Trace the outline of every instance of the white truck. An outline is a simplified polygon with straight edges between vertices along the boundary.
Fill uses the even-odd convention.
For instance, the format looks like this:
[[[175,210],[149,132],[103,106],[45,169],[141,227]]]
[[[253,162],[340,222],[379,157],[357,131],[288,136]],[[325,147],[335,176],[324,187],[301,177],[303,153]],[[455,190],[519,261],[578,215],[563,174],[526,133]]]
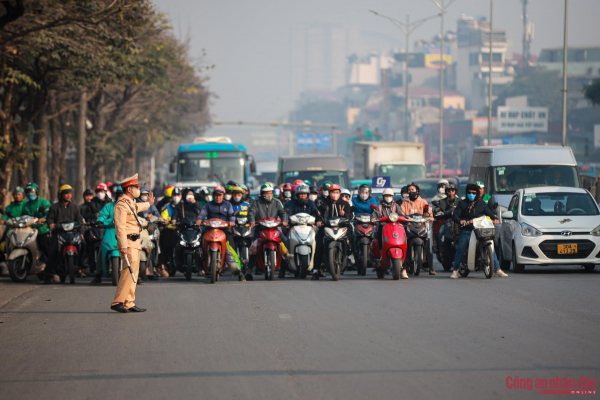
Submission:
[[[421,143],[401,142],[375,142],[359,141],[354,143],[354,180],[365,180],[370,179],[374,176],[390,176],[393,187],[408,183],[415,180],[425,178],[426,171],[425,158],[425,145]]]

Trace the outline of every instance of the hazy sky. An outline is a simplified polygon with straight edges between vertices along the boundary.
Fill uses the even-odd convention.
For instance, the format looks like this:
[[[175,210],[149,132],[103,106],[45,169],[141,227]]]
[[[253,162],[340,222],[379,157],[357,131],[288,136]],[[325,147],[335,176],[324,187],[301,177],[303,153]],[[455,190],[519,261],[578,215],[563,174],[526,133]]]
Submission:
[[[206,50],[205,64],[216,64],[215,69],[209,71],[209,89],[219,97],[212,100],[211,115],[224,120],[269,121],[289,111],[293,105],[291,93],[291,59],[290,42],[292,26],[296,24],[327,23],[399,38],[397,48],[404,48],[404,38],[401,32],[389,22],[371,14],[367,10],[372,9],[404,21],[408,12],[413,20],[436,14],[437,8],[431,0],[306,0],[300,1],[278,0],[153,0],[158,9],[169,14],[177,36],[191,35],[192,56],[198,57]],[[539,55],[541,48],[562,46],[564,0],[529,0],[529,19],[535,23],[535,35],[531,53]],[[569,45],[600,45],[600,0],[571,0],[569,12]],[[522,24],[520,0],[495,0],[494,29],[506,29],[516,52],[521,53]],[[458,0],[449,7],[445,20],[445,30],[456,30],[456,22],[460,14],[489,17],[489,0]],[[428,40],[440,29],[439,19],[433,19],[417,30],[411,38],[411,43],[420,38]],[[376,51],[389,51],[391,48],[370,49]]]

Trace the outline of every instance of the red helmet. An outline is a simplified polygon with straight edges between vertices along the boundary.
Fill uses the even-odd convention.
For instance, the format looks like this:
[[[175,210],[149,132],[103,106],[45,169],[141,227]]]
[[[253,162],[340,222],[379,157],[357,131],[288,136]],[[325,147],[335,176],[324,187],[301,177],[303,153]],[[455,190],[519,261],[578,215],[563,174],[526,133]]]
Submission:
[[[335,184],[332,184],[329,188],[329,190],[330,192],[334,190],[341,190],[340,186],[339,185],[334,183]]]
[[[95,191],[99,191],[102,190],[107,191],[107,185],[103,184],[100,184],[96,186]]]
[[[297,179],[294,183],[294,185],[300,185],[304,184],[304,181],[303,181],[299,179]]]
[[[285,184],[282,189],[282,190],[286,191],[284,190],[292,190],[292,185],[289,183],[285,183]]]
[[[111,187],[114,185],[110,182],[107,182],[106,185],[107,187]]]
[[[294,184],[294,185],[291,190],[294,192],[295,192],[300,185],[298,184]]]
[[[221,186],[216,186],[213,190],[213,195],[219,193],[225,194],[225,188]]]

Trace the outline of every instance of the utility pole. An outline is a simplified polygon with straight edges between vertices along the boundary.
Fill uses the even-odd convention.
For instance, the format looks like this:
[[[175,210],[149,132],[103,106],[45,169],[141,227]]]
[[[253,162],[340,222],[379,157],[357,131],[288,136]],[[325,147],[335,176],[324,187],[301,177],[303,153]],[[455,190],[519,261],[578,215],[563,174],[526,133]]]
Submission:
[[[567,120],[567,64],[568,42],[568,0],[563,1],[565,5],[564,18],[564,32],[563,55],[563,86],[562,90],[563,94],[562,101],[563,99],[562,118],[562,145],[566,147]]]
[[[528,4],[528,0],[522,0],[523,6],[523,40],[522,38],[523,44],[522,56],[523,58],[523,68],[527,68],[529,66],[530,52],[529,34],[528,29],[528,17],[527,12]]]
[[[444,0],[440,0],[441,4],[436,0],[432,0],[440,10],[441,27],[440,60],[440,118],[439,137],[440,135],[439,144],[439,177],[443,179],[443,123],[444,101],[444,72],[445,68],[444,61],[444,15],[447,9],[455,0],[450,0],[447,5]]]
[[[77,161],[77,174],[76,191],[73,196],[73,199],[78,205],[81,201],[81,195],[85,189],[86,166],[85,160],[86,138],[86,124],[87,102],[85,101],[86,95],[86,91],[82,90],[80,95],[81,103],[79,108],[78,123]]]
[[[489,80],[488,89],[488,146],[491,146],[492,128],[492,72],[493,50],[493,6],[494,0],[490,0],[490,25],[489,48],[489,69],[488,82]]]
[[[409,130],[409,116],[408,112],[409,106],[409,85],[408,81],[409,77],[408,69],[409,57],[409,40],[411,33],[425,22],[438,16],[439,14],[418,20],[410,24],[410,18],[407,14],[406,24],[394,18],[384,15],[372,10],[368,10],[372,13],[377,16],[387,19],[399,28],[405,35],[406,40],[405,45],[405,52],[406,56],[405,61],[404,77],[405,97],[405,104],[404,111],[405,119],[405,126],[403,140],[408,140]]]

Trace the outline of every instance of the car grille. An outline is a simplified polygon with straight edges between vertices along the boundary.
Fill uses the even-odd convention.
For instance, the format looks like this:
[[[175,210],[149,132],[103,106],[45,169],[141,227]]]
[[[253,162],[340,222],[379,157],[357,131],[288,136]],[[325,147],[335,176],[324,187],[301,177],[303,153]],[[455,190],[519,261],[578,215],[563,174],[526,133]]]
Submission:
[[[546,257],[553,259],[576,259],[587,258],[594,249],[595,245],[592,241],[586,240],[547,240],[542,242],[539,246],[540,250],[544,253]],[[557,245],[561,244],[577,244],[578,253],[574,254],[558,254],[558,250]]]
[[[546,235],[554,235],[559,236],[564,231],[568,231],[568,229],[564,229],[566,230],[561,231],[551,232],[544,232],[541,234]],[[588,231],[586,232],[571,232],[571,236],[580,235],[590,235],[590,232]]]

